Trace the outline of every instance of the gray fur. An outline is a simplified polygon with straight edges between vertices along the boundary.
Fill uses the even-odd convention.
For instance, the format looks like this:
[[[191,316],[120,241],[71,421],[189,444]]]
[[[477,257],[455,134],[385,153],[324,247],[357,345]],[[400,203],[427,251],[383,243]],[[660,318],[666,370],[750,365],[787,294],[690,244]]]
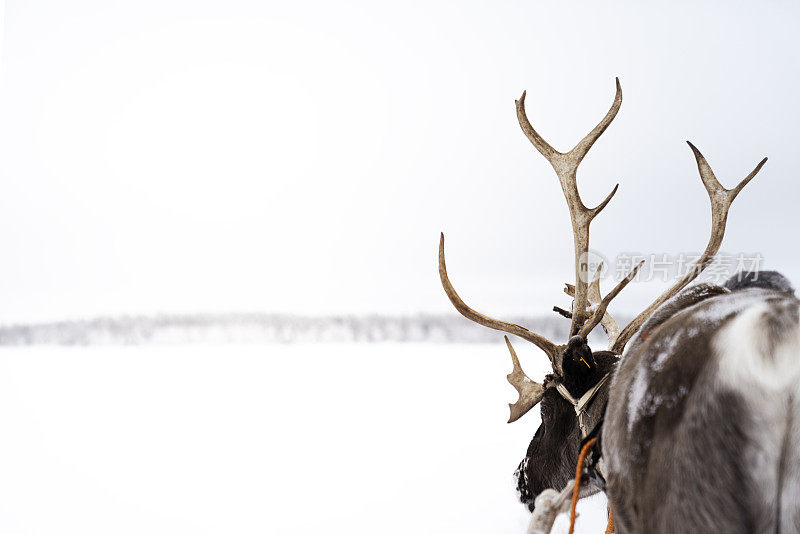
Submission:
[[[637,533],[720,532],[730,533],[767,532],[800,532],[800,437],[798,384],[793,378],[800,377],[800,336],[798,326],[798,301],[789,291],[735,287],[733,293],[726,290],[699,290],[706,295],[695,300],[677,297],[644,325],[623,356],[610,387],[608,407],[602,434],[602,449],[607,472],[607,489],[620,534]]]

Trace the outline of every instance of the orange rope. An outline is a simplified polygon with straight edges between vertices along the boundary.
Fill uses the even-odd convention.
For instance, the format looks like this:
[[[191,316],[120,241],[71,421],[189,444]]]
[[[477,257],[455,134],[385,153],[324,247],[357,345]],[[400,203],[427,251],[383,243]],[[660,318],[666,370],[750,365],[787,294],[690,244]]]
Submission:
[[[579,498],[580,485],[584,462],[591,446],[595,443],[597,438],[591,438],[583,447],[580,452],[577,464],[576,473],[574,479],[573,493],[570,512],[570,525],[568,534],[573,534],[576,517],[576,509]]]
[[[590,448],[596,442],[597,438],[591,438],[583,447],[580,452],[576,469],[574,486],[570,512],[570,525],[568,534],[573,534],[576,520],[576,509],[579,498],[580,485],[584,463]],[[608,524],[606,530],[606,534],[612,534],[614,531],[614,524],[613,511],[609,507],[609,513]]]
[[[608,522],[605,534],[613,534],[615,530],[615,525],[613,512],[609,502],[609,507]]]

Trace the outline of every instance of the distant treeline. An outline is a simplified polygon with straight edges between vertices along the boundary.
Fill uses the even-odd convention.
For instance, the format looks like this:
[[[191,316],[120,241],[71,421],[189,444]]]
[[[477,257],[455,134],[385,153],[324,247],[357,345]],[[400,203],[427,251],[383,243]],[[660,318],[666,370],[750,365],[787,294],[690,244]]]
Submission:
[[[103,345],[267,343],[324,342],[411,342],[476,343],[497,342],[500,333],[477,325],[456,314],[438,315],[389,316],[383,315],[321,316],[315,317],[278,314],[199,314],[193,315],[132,316],[0,326],[0,345]],[[508,321],[523,325],[555,341],[562,342],[569,322],[555,314],[551,317],[503,317]]]

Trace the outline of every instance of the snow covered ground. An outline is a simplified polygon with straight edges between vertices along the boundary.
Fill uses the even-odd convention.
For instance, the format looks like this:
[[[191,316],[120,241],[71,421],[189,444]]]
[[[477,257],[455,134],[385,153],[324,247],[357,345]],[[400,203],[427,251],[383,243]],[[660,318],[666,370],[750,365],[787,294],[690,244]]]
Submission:
[[[0,349],[0,531],[7,533],[177,533],[181,532],[250,533],[524,533],[529,515],[516,499],[512,474],[538,424],[538,410],[512,425],[506,424],[508,403],[516,398],[505,378],[511,367],[505,347],[497,345],[348,344],[146,347],[33,347]],[[601,532],[605,524],[605,498],[597,495],[581,503],[578,532]],[[523,366],[532,378],[542,378],[547,366],[545,357],[518,341]],[[554,531],[567,532],[563,516]]]

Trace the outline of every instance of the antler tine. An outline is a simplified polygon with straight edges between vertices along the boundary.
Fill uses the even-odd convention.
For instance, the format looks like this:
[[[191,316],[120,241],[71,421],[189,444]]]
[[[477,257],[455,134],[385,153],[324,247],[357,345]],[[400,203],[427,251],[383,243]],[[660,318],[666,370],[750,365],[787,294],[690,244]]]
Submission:
[[[595,273],[593,278],[588,287],[588,299],[590,304],[595,305],[599,305],[602,301],[599,285],[600,276],[602,271],[603,263],[601,262]],[[602,318],[601,322],[609,338],[609,345],[611,345],[619,334],[620,330],[617,322],[613,319],[609,313],[605,313]],[[564,293],[571,297],[574,297],[575,291],[575,286],[565,282]],[[554,311],[571,320],[572,314],[554,305]]]
[[[618,190],[619,184],[615,184],[614,188],[612,190],[608,196],[598,205],[588,210],[591,212],[591,217],[592,219],[598,215],[606,206],[610,201]]]
[[[654,311],[666,301],[694,280],[713,260],[721,245],[724,235],[728,213],[731,205],[734,200],[741,191],[756,175],[767,161],[766,157],[758,163],[754,170],[732,189],[727,189],[720,184],[707,161],[697,148],[692,143],[687,141],[695,156],[701,179],[710,198],[712,217],[711,234],[706,248],[700,257],[680,280],[660,296],[623,329],[611,349],[620,354],[628,341]]]
[[[559,372],[556,366],[557,359],[561,349],[556,345],[542,336],[533,332],[526,328],[518,325],[490,318],[470,308],[459,296],[450,282],[447,274],[444,250],[444,233],[440,235],[439,256],[439,271],[441,282],[448,297],[459,313],[471,320],[486,327],[516,335],[531,342],[547,354],[555,371]]]
[[[562,153],[556,150],[538,134],[529,121],[526,113],[525,106],[526,90],[522,94],[520,99],[516,101],[518,119],[523,131],[537,149],[553,166],[566,164],[575,170],[593,145],[615,118],[621,106],[622,100],[622,93],[619,79],[615,77],[616,91],[614,102],[605,116],[573,149],[566,153]]]
[[[598,267],[591,282],[588,287],[588,299],[591,304],[595,305],[599,305],[604,301],[600,291],[599,282],[603,267],[602,261]],[[606,311],[602,316],[601,323],[608,337],[608,345],[611,346],[616,340],[620,332],[620,328],[616,320]],[[574,297],[575,286],[570,283],[565,284],[564,292],[568,295]]]
[[[625,278],[622,279],[600,302],[596,310],[587,322],[577,334],[585,338],[607,315],[606,311],[609,304],[636,275],[639,270],[645,263],[643,260],[632,269]],[[612,339],[611,333],[609,331],[609,347],[613,346],[616,339]],[[617,322],[612,320],[615,326]],[[598,287],[598,296],[599,294],[599,285]],[[617,325],[617,333],[619,332]]]
[[[552,165],[557,175],[570,212],[574,241],[576,286],[570,331],[570,335],[574,335],[583,325],[586,318],[586,310],[588,303],[588,286],[586,278],[590,223],[605,207],[617,191],[618,184],[600,204],[593,208],[588,208],[583,204],[577,187],[576,174],[579,165],[591,147],[607,128],[616,116],[622,101],[621,86],[616,78],[616,94],[613,104],[605,116],[596,127],[579,142],[573,149],[566,153],[558,152],[539,135],[528,120],[525,108],[525,91],[516,103],[517,117],[522,130],[534,146]]]
[[[714,195],[718,195],[722,192],[727,199],[728,204],[731,204],[741,191],[756,175],[767,161],[766,157],[761,160],[751,173],[746,176],[741,182],[731,189],[724,188],[714,174],[712,169],[703,155],[691,142],[687,141],[687,143],[692,150],[696,159],[701,179],[707,191],[713,202]]]
[[[517,117],[523,131],[528,138],[537,150],[555,167],[558,156],[563,156],[565,155],[557,151],[538,134],[529,121],[525,109],[525,105],[526,91],[523,92],[519,100],[515,101],[517,112]]]
[[[507,336],[503,336],[507,345],[512,359],[513,369],[511,373],[507,375],[508,382],[515,388],[519,395],[517,402],[513,404],[509,404],[510,412],[510,417],[507,423],[512,423],[520,418],[533,408],[536,404],[540,402],[545,390],[543,385],[529,379],[522,369],[517,356]]]
[[[615,78],[616,88],[616,92],[614,101],[611,107],[605,116],[591,132],[584,137],[570,152],[575,161],[574,165],[577,167],[588,152],[591,147],[608,127],[616,116],[621,106],[622,100],[622,93],[619,78]]]
[[[602,303],[603,298],[600,291],[600,278],[604,264],[601,262],[597,269],[591,282],[588,288],[588,298],[590,303],[594,305],[598,305]],[[620,331],[618,324],[609,313],[605,312],[602,317],[601,323],[608,337],[610,346],[615,341]]]

